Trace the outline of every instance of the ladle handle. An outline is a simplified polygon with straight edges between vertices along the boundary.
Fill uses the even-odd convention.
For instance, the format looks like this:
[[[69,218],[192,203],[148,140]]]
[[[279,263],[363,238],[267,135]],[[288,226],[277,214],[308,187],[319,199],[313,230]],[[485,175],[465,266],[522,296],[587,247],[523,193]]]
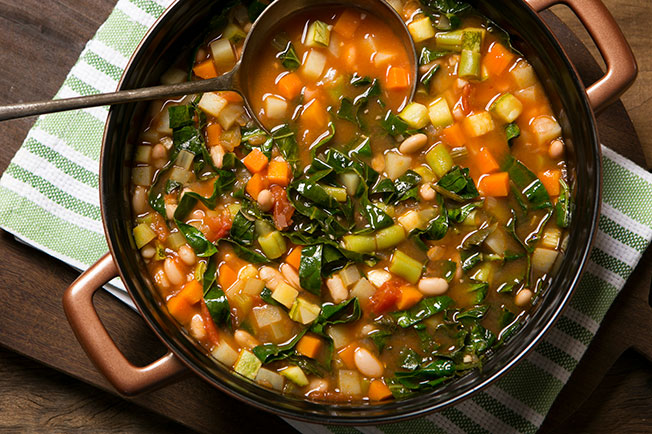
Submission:
[[[14,119],[31,116],[92,107],[160,99],[213,91],[228,90],[234,90],[234,78],[239,68],[239,62],[229,73],[212,79],[193,81],[170,85],[164,85],[146,88],[130,90],[65,99],[46,101],[14,104],[0,107],[0,121]]]

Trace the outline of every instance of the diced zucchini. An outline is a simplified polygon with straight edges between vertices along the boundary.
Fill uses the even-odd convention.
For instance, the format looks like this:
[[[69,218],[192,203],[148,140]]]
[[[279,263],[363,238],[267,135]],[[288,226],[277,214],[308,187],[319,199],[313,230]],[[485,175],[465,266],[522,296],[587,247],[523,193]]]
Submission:
[[[462,48],[463,30],[455,30],[457,31],[445,32],[440,32],[435,35],[436,41],[436,48],[449,51],[460,52]]]
[[[167,256],[166,253],[165,248],[161,243],[157,242],[155,248],[155,254],[153,258],[152,258],[154,261],[158,261],[165,260]],[[199,269],[202,264],[205,264],[203,262],[199,262],[197,265],[197,269]]]
[[[265,305],[258,307],[254,307],[252,311],[255,324],[259,329],[281,322],[283,319],[283,315],[281,310],[279,307],[271,305]]]
[[[557,259],[558,253],[556,250],[554,250],[543,248],[536,248],[532,255],[532,267],[535,273],[545,274],[549,272]]]
[[[235,364],[234,369],[236,372],[252,380],[256,378],[258,372],[262,365],[262,362],[251,352],[245,349],[242,349],[238,358]]]
[[[376,240],[376,245],[378,250],[383,250],[387,248],[393,247],[397,245],[406,239],[406,233],[402,226],[396,224],[389,227],[378,231],[375,236]]]
[[[426,161],[433,171],[435,175],[439,178],[443,177],[454,165],[454,163],[448,151],[443,143],[438,143],[429,150],[426,155]]]
[[[411,168],[412,162],[412,158],[408,156],[403,155],[395,151],[390,151],[385,154],[385,171],[390,179],[395,180],[401,176]]]
[[[345,187],[347,194],[353,196],[356,192],[360,183],[360,177],[356,173],[350,172],[346,172],[338,175],[338,181]]]
[[[506,245],[505,234],[502,230],[496,230],[487,237],[485,241],[485,245],[490,248],[492,252],[499,255],[504,253],[506,249]]]
[[[137,146],[134,156],[133,161],[136,163],[149,163],[151,155],[152,147],[153,146],[143,145],[141,146]]]
[[[268,95],[264,101],[265,106],[264,109],[264,113],[267,118],[272,119],[280,120],[286,117],[288,107],[288,103],[281,97],[273,95]]]
[[[238,359],[238,352],[231,347],[227,342],[222,341],[211,351],[211,355],[216,359],[222,363],[227,366],[232,367]]]
[[[347,288],[358,281],[361,277],[360,273],[356,265],[351,264],[339,272],[338,274],[344,285]]]
[[[361,300],[367,299],[375,293],[376,289],[366,278],[361,278],[353,287],[350,293],[352,297],[355,297]]]
[[[522,113],[523,107],[522,103],[514,96],[510,93],[505,93],[498,98],[492,105],[490,110],[493,114],[506,123],[510,123],[516,120],[520,115]]]
[[[143,186],[147,186],[151,185],[153,175],[153,171],[151,166],[140,166],[132,168],[131,176],[133,185]]]
[[[390,262],[389,271],[403,278],[411,284],[416,284],[421,276],[423,268],[423,264],[399,250],[396,250],[393,255]]]
[[[422,221],[420,213],[415,210],[409,210],[397,218],[398,222],[405,230],[405,232],[409,233],[413,230],[421,227],[424,223],[426,222]]]
[[[405,107],[398,116],[404,120],[410,127],[416,129],[420,129],[426,126],[428,122],[428,109],[423,105],[419,103],[413,102]]]
[[[255,278],[250,278],[246,280],[246,281],[244,286],[242,290],[245,294],[252,296],[258,296],[265,287],[265,282],[259,279]]]
[[[541,247],[550,249],[555,250],[559,247],[560,240],[562,234],[560,229],[555,227],[551,227],[544,232],[541,242]]]
[[[309,47],[327,47],[330,42],[330,38],[331,30],[328,24],[318,20],[316,20],[309,25],[308,31],[306,35],[305,45]]]
[[[317,81],[321,76],[324,70],[327,60],[326,55],[312,48],[308,53],[305,58],[301,71],[302,75],[308,79],[313,81]]]
[[[277,286],[272,293],[272,298],[289,309],[292,307],[299,293],[296,289],[284,282],[280,282]]]
[[[471,276],[471,279],[480,282],[484,282],[491,283],[491,279],[493,268],[491,262],[484,262],[479,266]]]
[[[219,123],[225,131],[231,130],[232,126],[241,119],[244,119],[245,113],[244,107],[240,104],[229,104],[223,109],[217,117]]]
[[[346,202],[348,197],[346,188],[341,188],[329,186],[322,186],[322,187],[326,192],[326,193],[334,199],[339,202]]]
[[[538,80],[534,68],[526,61],[522,60],[510,70],[511,75],[519,88],[523,89],[532,86],[536,84]]]
[[[308,385],[308,380],[306,376],[300,367],[296,366],[290,366],[280,371],[280,374],[296,384],[301,387]]]
[[[268,258],[272,259],[276,259],[285,254],[287,248],[285,239],[279,231],[274,231],[266,235],[258,237],[258,241],[263,252]]]
[[[313,322],[319,315],[321,308],[319,305],[311,303],[304,299],[298,296],[294,302],[291,308],[289,313],[289,317],[294,321],[303,324],[309,324]]]
[[[240,27],[233,23],[229,23],[223,31],[222,38],[227,39],[234,44],[236,44],[240,41],[246,38],[246,34]]]
[[[362,390],[361,379],[360,375],[358,371],[352,370],[340,369],[338,372],[338,384],[341,394],[348,396],[358,396],[362,394]]]
[[[368,253],[376,251],[376,238],[372,235],[347,235],[343,237],[343,247],[348,250],[359,253]]]
[[[146,223],[142,223],[137,226],[133,228],[133,234],[136,245],[138,249],[140,249],[156,238],[156,234]]]
[[[182,246],[186,244],[186,240],[184,236],[181,232],[177,231],[178,232],[171,232],[167,239],[167,243],[169,248],[176,251],[177,250]]]
[[[532,131],[536,137],[538,144],[546,144],[555,139],[561,137],[562,133],[561,125],[552,117],[544,115],[534,118],[531,122]]]
[[[430,167],[423,165],[420,166],[412,170],[420,176],[421,176],[422,181],[422,184],[428,184],[436,180],[434,172],[432,171]]]
[[[488,133],[494,130],[495,126],[493,120],[491,116],[488,112],[484,111],[470,116],[465,119],[463,123],[466,132],[472,137],[478,137]]]
[[[444,98],[440,97],[433,101],[430,105],[428,111],[429,117],[431,122],[433,126],[438,127],[445,127],[453,124],[454,120],[448,104]]]
[[[236,64],[236,57],[232,47],[231,42],[227,39],[222,38],[215,41],[210,44],[210,49],[214,63],[218,70],[219,71],[228,71]]]
[[[209,92],[205,92],[202,96],[198,104],[198,106],[201,110],[210,115],[216,117],[220,114],[223,109],[227,106],[228,102],[226,99],[220,96],[215,93]]]
[[[435,30],[431,20],[428,16],[424,16],[424,17],[417,20],[411,22],[408,26],[409,31],[415,43],[421,42],[431,38],[435,36]]]
[[[255,379],[256,382],[264,386],[280,391],[283,389],[284,382],[284,378],[282,376],[275,372],[265,368],[260,368]]]
[[[193,163],[195,156],[193,153],[184,149],[180,151],[175,162],[175,166],[179,167],[186,170],[189,170]]]

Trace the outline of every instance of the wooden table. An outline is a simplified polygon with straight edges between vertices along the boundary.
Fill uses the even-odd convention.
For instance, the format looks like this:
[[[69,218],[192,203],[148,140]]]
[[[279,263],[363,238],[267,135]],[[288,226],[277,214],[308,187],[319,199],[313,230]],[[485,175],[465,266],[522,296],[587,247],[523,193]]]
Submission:
[[[637,285],[628,285],[607,319],[582,364],[586,364],[585,375],[574,374],[544,424],[543,432],[638,432],[650,430],[649,421],[652,417],[652,368],[644,348],[619,354],[637,336],[651,330],[643,317],[631,316],[637,327],[633,333],[623,333],[628,314],[635,311],[643,315],[647,304],[652,254],[649,250],[636,273]],[[0,431],[67,431],[190,432],[187,428],[142,408],[155,407],[162,394],[157,393],[131,401],[122,399],[0,346]],[[0,0],[0,66],[0,103],[36,100],[54,95],[85,44],[113,8],[114,0]],[[12,336],[12,348],[38,359],[47,360],[57,369],[67,370],[74,364],[78,377],[108,391],[106,383],[87,360],[68,329],[40,319],[52,317],[51,310],[60,310],[61,294],[77,274],[65,265],[17,242],[6,233],[0,233],[0,294],[17,299],[30,316],[13,316],[0,308],[0,342],[6,342],[2,329],[23,330],[20,336]],[[630,145],[621,151],[640,164],[652,163],[652,123],[647,119],[652,110],[652,49],[649,45],[649,28],[652,6],[649,0],[604,0],[624,30],[637,56],[641,73],[636,84],[622,99],[637,130],[644,152]],[[143,362],[143,351],[129,351],[136,346],[154,354],[162,354],[162,348],[142,324],[140,319],[106,294],[99,294],[97,302],[100,313],[109,328],[134,327],[138,332],[117,342],[134,362]],[[206,415],[206,426],[218,432],[230,432],[235,425],[245,433],[264,425],[271,432],[292,430],[278,419],[264,415],[232,400],[216,411],[217,415]],[[4,170],[34,121],[27,119],[0,124],[3,151],[0,156],[0,171]],[[629,141],[636,143],[627,127],[621,107],[615,107],[599,119],[602,138],[630,134]],[[588,44],[588,38],[572,15],[559,6],[553,11]],[[204,386],[191,378],[178,388],[180,396]],[[582,406],[580,400],[596,386],[596,390]],[[588,64],[579,66],[581,70],[591,70]],[[24,323],[16,324],[15,317],[21,317]],[[57,357],[59,352],[65,353],[65,358]]]

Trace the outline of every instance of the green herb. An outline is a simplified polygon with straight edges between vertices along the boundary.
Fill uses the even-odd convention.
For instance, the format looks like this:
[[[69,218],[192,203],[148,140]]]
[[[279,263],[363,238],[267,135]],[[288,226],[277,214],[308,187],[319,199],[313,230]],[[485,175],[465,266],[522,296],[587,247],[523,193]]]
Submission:
[[[226,296],[222,289],[214,285],[204,296],[204,300],[214,322],[217,326],[230,325],[229,321],[230,319],[230,307]]]
[[[424,73],[420,79],[420,83],[425,87],[427,92],[429,93],[430,85],[431,82],[434,77],[435,73],[440,69],[440,65],[436,64],[435,63],[425,74]]]
[[[508,143],[510,147],[513,145],[513,140],[519,137],[520,135],[520,129],[516,123],[511,123],[506,125],[505,126],[505,131]]]
[[[443,50],[431,50],[426,47],[423,47],[420,54],[419,60],[419,64],[423,66],[429,64],[435,60],[439,59],[451,53]]]
[[[321,292],[322,276],[322,264],[323,244],[318,244],[316,245],[303,247],[301,251],[301,258],[299,270],[299,275],[301,287],[310,292],[319,296]]]
[[[301,62],[296,52],[292,43],[288,41],[284,48],[276,56],[284,67],[289,70],[293,71],[297,69],[301,66]]]

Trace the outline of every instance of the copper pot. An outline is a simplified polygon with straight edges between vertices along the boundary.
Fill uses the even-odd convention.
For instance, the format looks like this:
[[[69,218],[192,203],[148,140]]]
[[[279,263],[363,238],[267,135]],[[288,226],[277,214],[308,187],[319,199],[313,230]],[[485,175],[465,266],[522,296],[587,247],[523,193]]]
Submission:
[[[79,277],[65,293],[63,302],[65,311],[76,336],[92,361],[121,394],[132,395],[163,385],[189,369],[217,388],[250,404],[279,415],[320,423],[359,424],[389,422],[422,415],[457,403],[489,385],[518,363],[542,338],[562,312],[579,280],[590,251],[599,214],[601,199],[601,155],[594,114],[616,100],[633,81],[637,72],[634,56],[621,31],[604,5],[598,0],[514,0],[501,2],[471,1],[479,10],[513,35],[513,43],[536,68],[564,131],[577,182],[575,191],[576,211],[571,225],[567,256],[551,286],[531,312],[523,327],[508,343],[489,357],[481,371],[474,371],[432,392],[408,399],[383,403],[348,404],[320,403],[281,394],[257,385],[211,359],[199,345],[183,331],[167,311],[153,286],[131,235],[130,169],[128,163],[132,155],[136,132],[131,126],[139,126],[146,107],[143,103],[112,107],[105,130],[101,161],[100,182],[102,215],[110,252]],[[156,84],[161,74],[172,61],[174,53],[187,52],[196,41],[196,29],[206,28],[208,20],[222,8],[222,3],[211,0],[179,1],[169,8],[145,37],[129,62],[120,84],[123,89],[135,88]],[[118,349],[99,319],[92,302],[93,295],[104,283],[120,275],[144,319],[169,349],[166,355],[150,365],[139,367],[132,365]],[[607,65],[607,74],[586,89],[563,49],[537,13],[557,3],[563,3],[571,7],[595,41]]]

